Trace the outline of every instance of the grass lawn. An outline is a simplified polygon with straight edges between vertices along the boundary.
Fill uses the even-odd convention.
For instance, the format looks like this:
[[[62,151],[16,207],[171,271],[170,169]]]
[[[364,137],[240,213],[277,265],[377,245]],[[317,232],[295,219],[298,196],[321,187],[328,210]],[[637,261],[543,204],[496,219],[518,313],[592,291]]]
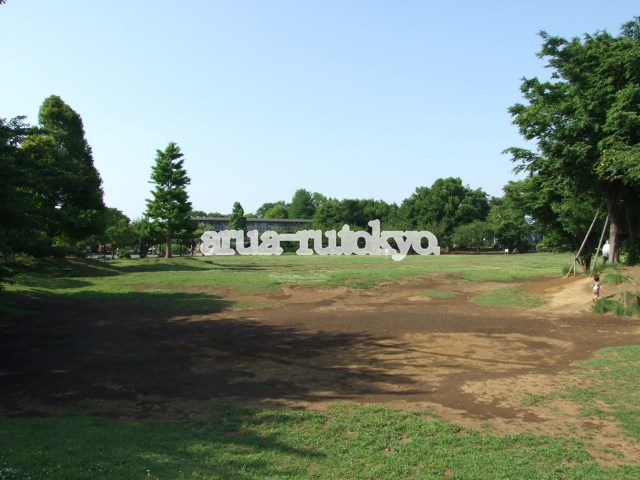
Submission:
[[[203,257],[179,257],[167,260],[158,258],[106,261],[65,259],[40,261],[26,259],[11,266],[17,274],[15,284],[7,287],[7,291],[35,295],[53,295],[81,300],[108,300],[150,302],[172,308],[196,311],[217,301],[223,302],[220,291],[229,290],[239,294],[252,295],[269,294],[286,285],[322,287],[348,286],[354,288],[369,288],[382,283],[408,281],[419,276],[425,278],[445,275],[456,276],[465,281],[506,281],[558,274],[572,259],[567,255],[477,255],[409,256],[400,262],[385,261],[383,257],[359,256],[315,256],[304,257],[289,255],[274,257],[239,256]],[[72,269],[70,276],[64,269]]]
[[[337,405],[321,411],[246,408],[235,406],[212,406],[210,421],[120,421],[82,415],[59,418],[0,418],[0,479],[257,479],[426,479],[449,478],[474,479],[538,479],[561,478],[565,479],[640,478],[640,466],[601,467],[592,460],[580,438],[521,435],[499,436],[462,428],[434,418],[428,411],[409,413],[382,407],[366,407],[355,405]],[[621,418],[630,435],[638,438],[638,394],[629,391],[624,399],[615,399],[617,389],[614,378],[637,370],[640,362],[640,348],[624,348],[602,351],[594,363],[584,363],[580,371],[584,375],[593,375],[605,367],[608,375],[599,377],[603,400],[611,400],[614,409],[610,414]],[[593,404],[593,394],[581,400],[587,410]]]

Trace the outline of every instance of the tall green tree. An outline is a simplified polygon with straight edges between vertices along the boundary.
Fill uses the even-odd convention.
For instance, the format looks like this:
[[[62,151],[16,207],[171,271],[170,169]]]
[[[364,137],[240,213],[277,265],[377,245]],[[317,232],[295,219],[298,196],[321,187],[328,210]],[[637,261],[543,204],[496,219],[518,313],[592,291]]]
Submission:
[[[80,116],[59,97],[54,95],[45,99],[40,108],[38,117],[39,127],[31,132],[22,144],[23,150],[39,173],[36,181],[34,200],[43,214],[45,221],[43,226],[49,236],[67,242],[74,242],[95,234],[99,234],[105,229],[104,218],[105,207],[103,199],[102,181],[98,172],[94,165],[92,151],[85,137],[84,125]]]
[[[142,217],[131,222],[130,226],[134,240],[135,250],[137,250],[141,258],[145,258],[151,248],[159,243],[163,240],[154,229],[154,224],[147,218]]]
[[[489,208],[488,195],[480,189],[475,190],[463,185],[461,178],[450,178],[438,179],[429,187],[418,187],[413,195],[403,201],[399,210],[399,214],[409,229],[428,230],[435,234],[442,246],[452,246],[451,235],[456,227],[477,220],[484,220],[488,214]]]
[[[284,201],[281,200],[276,202],[267,202],[262,204],[256,211],[256,217],[261,218],[289,218],[289,205]],[[271,216],[275,214],[279,216]]]
[[[491,224],[486,221],[475,220],[470,223],[457,226],[455,229],[452,236],[452,241],[456,247],[469,248],[479,251],[481,247],[491,246],[493,231]]]
[[[525,102],[514,105],[509,110],[523,137],[536,142],[537,150],[511,148],[506,150],[519,165],[516,169],[539,177],[543,186],[562,182],[565,189],[571,190],[573,194],[594,197],[606,204],[610,222],[611,261],[619,261],[620,235],[624,228],[621,207],[625,202],[629,205],[638,203],[637,193],[640,182],[640,16],[623,25],[619,36],[614,36],[604,31],[571,40],[541,32],[543,42],[539,57],[547,59],[547,66],[551,71],[551,79],[544,81],[534,78],[523,80],[521,89]],[[637,237],[637,232],[630,232],[631,237]]]
[[[394,204],[388,204],[384,201],[369,199],[345,199],[341,200],[333,199],[329,199],[321,204],[317,209],[314,215],[312,224],[315,228],[323,230],[340,230],[344,224],[348,225],[353,229],[358,229],[369,230],[368,223],[372,220],[380,220],[383,229],[388,229],[395,228],[397,223],[397,206]]]
[[[137,240],[136,231],[132,228],[130,220],[123,212],[115,208],[107,208],[105,214],[105,231],[102,237],[103,243],[111,246],[112,254],[117,249],[125,249],[136,244]]]
[[[16,253],[28,251],[30,246],[39,236],[38,226],[39,216],[34,207],[33,198],[33,180],[35,173],[31,165],[26,162],[27,158],[19,148],[28,131],[28,126],[24,122],[24,117],[17,117],[8,121],[0,117],[0,195],[0,291],[11,277],[12,273],[3,265],[5,260],[10,260]]]
[[[247,223],[247,219],[243,208],[240,202],[235,202],[233,206],[232,211],[229,217],[229,226],[230,230],[239,230],[246,231]]]
[[[265,212],[263,218],[276,219],[288,219],[288,208],[284,205],[280,204],[276,204]]]
[[[492,198],[490,202],[490,210],[487,216],[487,222],[498,246],[512,250],[517,249],[522,252],[527,251],[530,246],[529,237],[534,233],[543,233],[535,230],[542,225],[535,222],[524,200],[526,179],[525,181],[509,182],[503,189],[504,195],[500,198]],[[532,190],[533,195],[539,192]],[[546,207],[551,206],[547,202]]]
[[[33,245],[45,236],[40,233],[40,223],[44,220],[35,200],[35,181],[39,173],[34,165],[20,147],[29,132],[29,127],[24,121],[24,117],[17,117],[8,121],[0,118],[0,187],[0,254],[6,257],[10,257],[19,252],[34,253]]]
[[[190,219],[191,205],[186,188],[191,183],[184,166],[183,155],[176,143],[170,142],[164,151],[156,150],[155,164],[152,168],[151,179],[150,183],[154,184],[155,188],[151,191],[152,198],[146,200],[147,206],[145,215],[150,219],[152,230],[163,236],[166,242],[165,258],[170,258],[173,237],[191,234],[196,228],[196,224]]]
[[[294,194],[291,202],[288,207],[288,214],[289,218],[307,219],[311,219],[315,213],[316,209],[325,202],[327,201],[327,198],[322,194],[315,192],[312,193],[305,189],[298,189]]]

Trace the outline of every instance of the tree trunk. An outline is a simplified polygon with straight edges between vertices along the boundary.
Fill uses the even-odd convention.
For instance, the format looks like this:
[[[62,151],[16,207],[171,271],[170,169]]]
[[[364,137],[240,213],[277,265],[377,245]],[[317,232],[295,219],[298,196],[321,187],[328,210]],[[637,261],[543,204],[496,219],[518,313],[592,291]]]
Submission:
[[[634,265],[638,263],[639,250],[638,241],[638,229],[639,225],[638,218],[634,216],[630,213],[628,207],[626,211],[630,243],[627,261],[628,265]]]
[[[605,196],[610,225],[609,232],[610,254],[610,263],[619,263],[619,256],[620,244],[619,240],[620,232],[620,219],[618,202],[622,185],[619,181],[615,181],[608,184],[606,188]]]
[[[168,234],[167,237],[167,247],[164,258],[170,258],[171,256],[172,237],[171,234]]]

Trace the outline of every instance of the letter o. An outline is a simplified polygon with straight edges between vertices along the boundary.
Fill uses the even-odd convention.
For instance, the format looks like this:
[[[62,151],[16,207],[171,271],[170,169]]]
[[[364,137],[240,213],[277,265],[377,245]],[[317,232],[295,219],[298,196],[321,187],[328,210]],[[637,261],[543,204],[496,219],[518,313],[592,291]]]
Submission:
[[[421,231],[419,232],[411,232],[413,250],[420,255],[427,255],[431,254],[438,255],[440,254],[440,248],[438,245],[438,241],[434,234],[428,231]],[[422,238],[427,238],[429,246],[426,249],[422,247],[421,242]]]

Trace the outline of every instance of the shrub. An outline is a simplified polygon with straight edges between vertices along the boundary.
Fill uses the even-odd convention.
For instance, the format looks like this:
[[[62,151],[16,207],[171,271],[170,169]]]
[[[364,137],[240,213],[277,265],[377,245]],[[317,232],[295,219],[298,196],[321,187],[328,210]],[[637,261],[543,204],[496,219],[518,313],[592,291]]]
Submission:
[[[629,281],[631,278],[616,271],[607,273],[603,279],[603,283],[609,285],[618,285]]]
[[[593,305],[592,310],[597,313],[606,313],[611,312],[618,316],[636,316],[640,315],[640,297],[637,292],[624,291],[614,298],[604,298],[599,300]]]

